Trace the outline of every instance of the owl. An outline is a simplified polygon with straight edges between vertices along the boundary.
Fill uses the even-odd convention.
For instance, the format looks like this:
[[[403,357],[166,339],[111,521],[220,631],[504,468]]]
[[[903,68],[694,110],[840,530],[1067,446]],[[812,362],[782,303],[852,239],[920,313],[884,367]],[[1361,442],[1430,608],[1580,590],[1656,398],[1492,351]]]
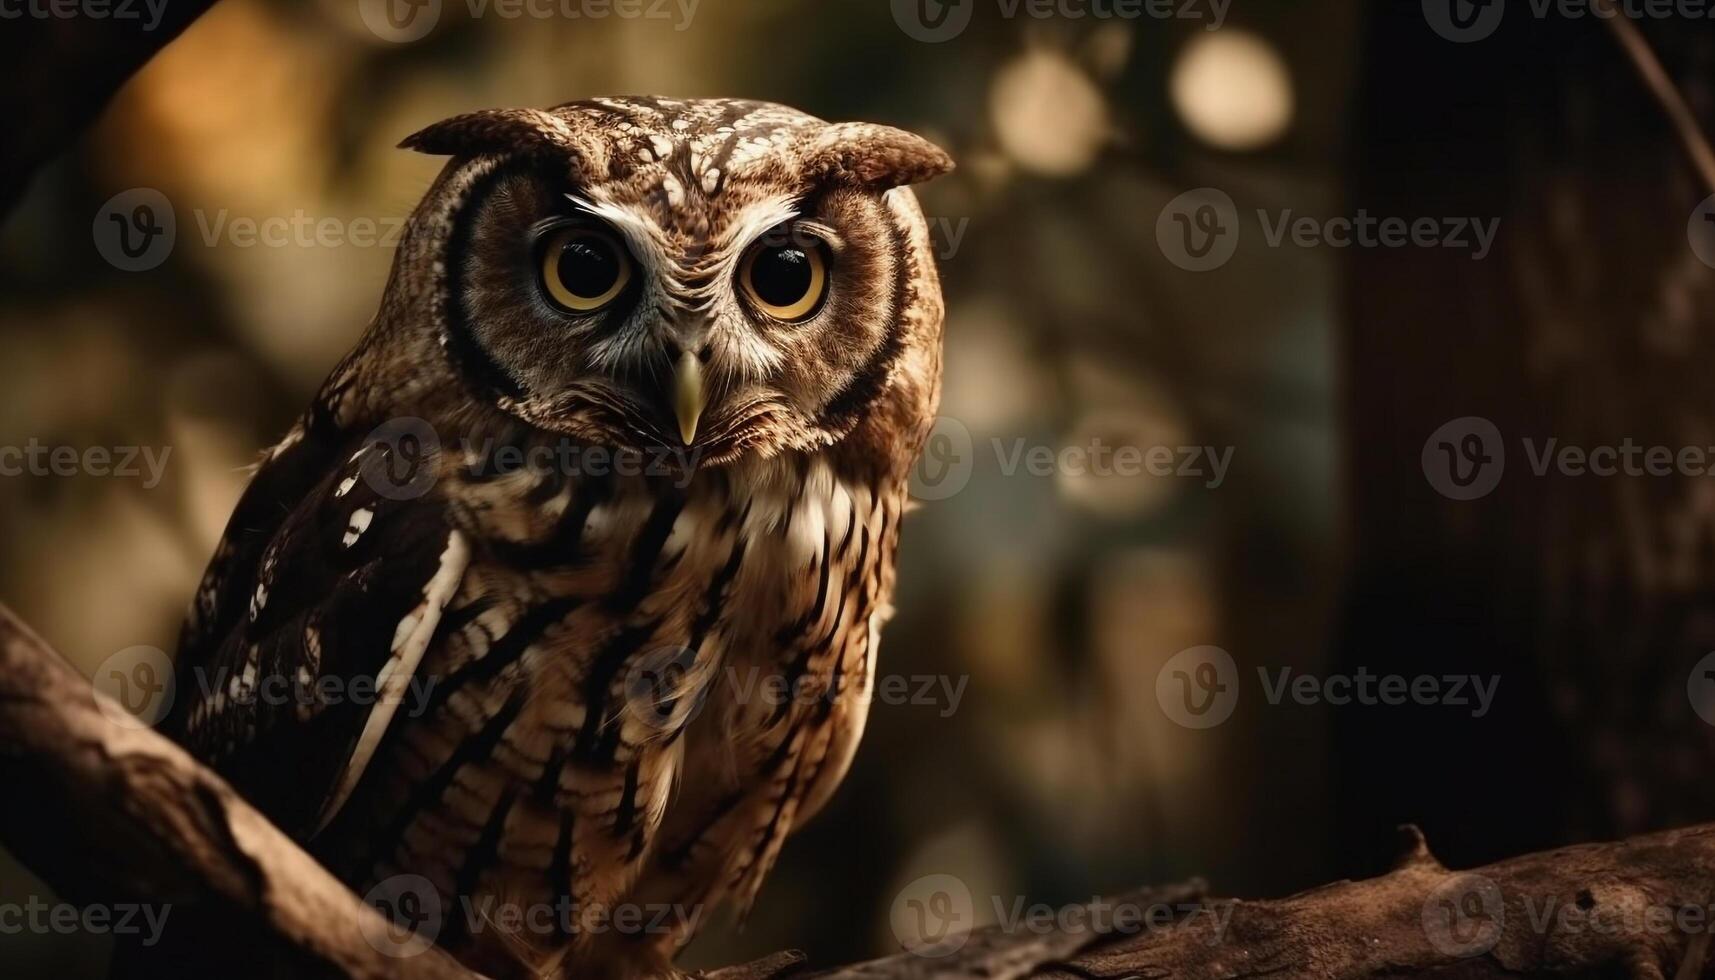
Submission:
[[[789,834],[824,805],[848,768],[864,727],[912,465],[930,430],[939,394],[943,306],[926,223],[909,186],[950,170],[950,156],[924,138],[881,125],[826,122],[786,107],[759,102],[628,97],[462,114],[415,133],[402,146],[451,159],[408,221],[376,319],[250,481],[192,602],[177,663],[178,694],[165,727],[354,889],[418,911],[417,929],[489,977],[671,975],[673,957],[717,906],[747,910]]]

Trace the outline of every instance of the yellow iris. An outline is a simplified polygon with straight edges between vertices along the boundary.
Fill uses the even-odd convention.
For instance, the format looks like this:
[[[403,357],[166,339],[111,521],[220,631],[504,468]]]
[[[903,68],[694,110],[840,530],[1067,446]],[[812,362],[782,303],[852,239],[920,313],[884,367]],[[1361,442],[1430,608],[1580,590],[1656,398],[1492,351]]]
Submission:
[[[543,253],[541,274],[545,290],[556,303],[575,313],[592,313],[606,306],[622,293],[632,278],[633,268],[629,254],[612,236],[599,230],[573,226],[556,232],[548,238]]]
[[[767,315],[783,321],[800,321],[814,313],[824,299],[829,283],[827,260],[823,249],[813,242],[796,242],[784,245],[771,242],[752,248],[742,263],[739,278],[741,287],[747,299]]]

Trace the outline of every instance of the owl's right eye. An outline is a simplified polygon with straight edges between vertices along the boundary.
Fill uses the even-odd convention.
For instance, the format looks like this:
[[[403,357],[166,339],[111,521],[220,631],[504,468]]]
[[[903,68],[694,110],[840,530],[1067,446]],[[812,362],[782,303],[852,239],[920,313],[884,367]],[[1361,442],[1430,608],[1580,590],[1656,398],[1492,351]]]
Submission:
[[[544,290],[554,303],[572,313],[585,314],[596,312],[611,303],[624,292],[633,275],[632,261],[627,251],[613,236],[602,230],[579,226],[573,226],[554,231],[545,237],[541,254],[541,279]]]

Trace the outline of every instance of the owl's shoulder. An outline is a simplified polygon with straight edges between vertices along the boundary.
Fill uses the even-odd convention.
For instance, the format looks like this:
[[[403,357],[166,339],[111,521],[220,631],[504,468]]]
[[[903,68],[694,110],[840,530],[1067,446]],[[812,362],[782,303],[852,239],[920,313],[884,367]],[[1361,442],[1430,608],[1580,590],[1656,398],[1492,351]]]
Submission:
[[[469,557],[465,539],[448,520],[443,503],[427,481],[411,479],[423,467],[408,439],[354,437],[322,410],[314,410],[263,461],[238,505],[191,605],[175,666],[175,697],[163,730],[236,783],[281,826],[307,834],[322,811],[333,809],[361,771],[399,701],[391,687],[411,679],[441,611],[463,576]]]

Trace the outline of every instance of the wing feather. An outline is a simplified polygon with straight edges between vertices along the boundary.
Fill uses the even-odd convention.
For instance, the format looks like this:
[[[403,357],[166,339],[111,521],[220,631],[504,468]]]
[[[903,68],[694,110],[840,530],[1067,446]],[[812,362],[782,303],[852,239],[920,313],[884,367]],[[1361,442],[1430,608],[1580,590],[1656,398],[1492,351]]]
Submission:
[[[469,562],[469,547],[447,518],[444,502],[436,493],[404,494],[377,474],[390,473],[392,446],[347,437],[314,412],[262,465],[235,512],[187,621],[176,669],[177,696],[164,728],[290,833],[306,840],[326,824],[355,788],[386,729],[412,697],[411,683]]]
[[[457,590],[469,563],[469,548],[461,534],[455,530],[450,532],[436,572],[424,590],[423,599],[417,608],[399,624],[390,656],[377,675],[377,704],[366,719],[351,756],[344,767],[337,786],[324,805],[317,821],[317,832],[326,827],[355,788],[399,707],[407,699],[407,690],[438,627],[442,612]]]

